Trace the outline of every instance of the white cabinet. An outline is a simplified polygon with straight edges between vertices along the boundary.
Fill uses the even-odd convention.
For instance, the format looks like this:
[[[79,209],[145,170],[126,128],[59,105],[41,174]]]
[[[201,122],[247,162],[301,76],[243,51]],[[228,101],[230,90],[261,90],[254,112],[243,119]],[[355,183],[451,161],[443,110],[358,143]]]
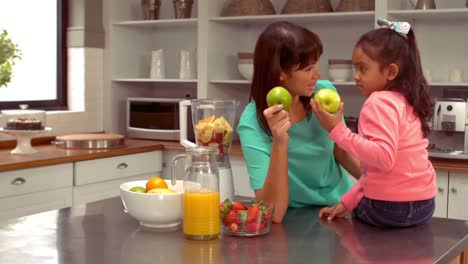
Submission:
[[[436,200],[436,208],[434,216],[439,217],[446,217],[450,218],[468,220],[468,208],[467,204],[468,198],[468,173],[464,173],[449,171],[437,170],[437,183],[439,191]]]
[[[71,162],[66,164],[54,165],[35,168],[10,171],[0,173],[0,219],[14,218],[37,213],[49,210],[67,207],[72,205],[73,166]]]
[[[160,176],[162,172],[162,150],[142,153],[105,158],[76,162],[74,166],[74,177],[73,200],[73,205],[86,203],[121,195],[120,194],[119,184],[130,181],[148,179],[154,176]]]
[[[448,217],[451,218],[461,219],[468,220],[468,204],[467,206],[468,198],[468,173],[449,172],[450,177],[449,178],[448,213]]]
[[[433,216],[438,217],[443,217],[443,218],[447,217],[447,213],[448,193],[448,180],[449,178],[448,171],[438,170],[436,170],[436,181],[438,189],[438,191],[437,195],[435,199],[435,211]]]

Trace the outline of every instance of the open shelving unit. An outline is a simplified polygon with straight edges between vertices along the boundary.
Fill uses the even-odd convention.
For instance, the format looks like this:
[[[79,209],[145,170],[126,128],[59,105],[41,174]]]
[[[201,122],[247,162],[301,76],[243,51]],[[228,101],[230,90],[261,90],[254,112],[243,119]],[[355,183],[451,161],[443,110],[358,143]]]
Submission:
[[[173,19],[172,1],[163,2],[159,20],[142,20],[141,0],[108,0],[110,7],[108,26],[110,35],[109,42],[109,76],[108,80],[111,97],[107,112],[117,112],[124,115],[121,102],[128,97],[144,93],[165,96],[172,95],[181,87],[190,91],[191,96],[201,98],[236,98],[240,100],[239,115],[248,100],[250,81],[243,79],[237,68],[237,52],[253,52],[257,37],[268,24],[278,21],[288,21],[300,24],[310,29],[319,35],[324,45],[324,52],[319,62],[321,70],[321,79],[329,79],[327,59],[350,59],[353,47],[360,35],[376,27],[375,21],[377,17],[400,21],[409,21],[415,30],[424,68],[432,70],[431,92],[447,88],[456,89],[468,89],[468,26],[468,8],[464,7],[464,0],[452,0],[436,1],[438,10],[415,10],[410,7],[407,0],[375,0],[375,11],[297,14],[278,14],[283,6],[287,0],[271,0],[277,14],[272,15],[222,17],[221,13],[228,0],[194,0],[191,19]],[[197,50],[197,78],[192,80],[178,80],[178,65],[177,52],[181,49]],[[355,84],[352,80],[348,82],[333,82],[339,91],[345,93],[347,115],[357,116],[360,110],[362,99],[357,89],[351,89]],[[166,79],[149,79],[149,55],[151,51],[162,47],[166,52]],[[461,68],[464,72],[464,80],[461,84],[448,82],[448,72],[453,68]],[[106,127],[107,131],[123,132],[125,128],[120,124],[114,123]],[[331,0],[332,6],[336,7],[340,0]]]

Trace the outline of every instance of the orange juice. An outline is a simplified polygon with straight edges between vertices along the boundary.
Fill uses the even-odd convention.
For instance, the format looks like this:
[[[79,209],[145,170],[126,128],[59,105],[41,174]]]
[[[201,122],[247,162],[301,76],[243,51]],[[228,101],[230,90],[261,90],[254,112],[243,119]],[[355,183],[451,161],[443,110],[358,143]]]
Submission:
[[[210,239],[218,237],[220,230],[220,212],[219,207],[220,195],[218,191],[204,190],[206,191],[189,191],[184,193],[184,205],[183,228],[184,233],[186,237],[194,239]]]

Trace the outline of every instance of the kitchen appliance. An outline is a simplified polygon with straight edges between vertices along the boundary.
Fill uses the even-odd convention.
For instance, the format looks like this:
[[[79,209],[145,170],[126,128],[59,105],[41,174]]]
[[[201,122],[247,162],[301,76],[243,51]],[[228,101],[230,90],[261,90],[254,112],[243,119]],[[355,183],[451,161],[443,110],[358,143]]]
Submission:
[[[143,98],[133,97],[131,98],[127,98],[126,117],[126,132],[128,137],[135,138],[153,139],[160,140],[180,140],[179,117],[179,102],[188,99],[186,98]],[[195,140],[191,120],[191,116],[189,116],[189,128],[187,136],[189,140]]]
[[[232,172],[229,155],[231,147],[236,110],[239,104],[238,100],[202,99],[193,99],[191,100],[185,100],[180,102],[180,142],[184,147],[204,146],[208,146],[212,145],[217,147],[216,160],[219,171],[219,179],[220,201],[224,201],[227,198],[234,199],[234,188]],[[189,106],[191,106],[193,129],[195,135],[195,143],[187,139],[188,132],[192,129],[188,127],[188,118],[187,111]]]
[[[429,136],[429,156],[434,157],[449,158],[464,159],[468,159],[468,105],[465,100],[458,98],[438,98],[435,103],[431,134]]]

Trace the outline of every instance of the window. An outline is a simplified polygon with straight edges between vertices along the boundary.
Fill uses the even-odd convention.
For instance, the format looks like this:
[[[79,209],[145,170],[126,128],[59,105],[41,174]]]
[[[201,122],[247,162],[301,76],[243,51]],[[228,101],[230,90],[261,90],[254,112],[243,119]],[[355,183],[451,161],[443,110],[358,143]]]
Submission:
[[[32,1],[2,0],[0,11],[0,29],[6,29],[10,38],[18,45],[22,55],[20,60],[16,60],[13,70],[12,80],[6,87],[0,88],[0,109],[18,109],[20,104],[28,104],[29,108],[51,110],[67,109],[67,64],[66,41],[66,32],[68,16],[68,9],[67,0],[42,0]]]

